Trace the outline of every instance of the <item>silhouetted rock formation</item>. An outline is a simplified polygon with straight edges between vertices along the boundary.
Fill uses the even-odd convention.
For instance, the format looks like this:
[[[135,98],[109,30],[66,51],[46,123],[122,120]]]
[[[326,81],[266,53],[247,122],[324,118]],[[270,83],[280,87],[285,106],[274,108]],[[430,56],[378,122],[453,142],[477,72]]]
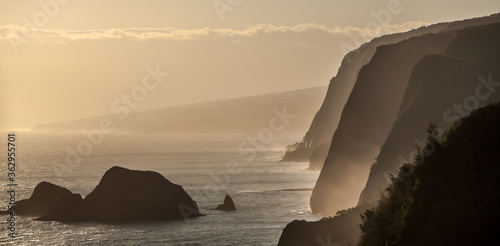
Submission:
[[[42,217],[38,220],[70,222],[92,221],[110,223],[180,219],[200,216],[196,203],[184,190],[181,186],[172,183],[158,173],[150,171],[143,171],[131,170],[120,167],[113,167],[106,172],[97,187],[84,199],[78,194],[73,194],[69,190],[56,186],[41,192],[36,191],[36,201],[44,201],[44,203],[32,203],[29,208],[34,211],[43,210]],[[59,190],[57,197],[46,192],[51,190]],[[43,182],[37,186],[45,187],[49,183]],[[46,205],[49,200],[51,206]]]
[[[16,208],[16,215],[31,216],[35,217],[48,215],[52,213],[56,207],[56,203],[62,198],[73,193],[67,189],[47,182],[40,182],[35,188],[30,198],[28,199],[17,201],[15,206]],[[0,214],[5,214],[11,211],[2,211]]]
[[[224,200],[223,204],[219,205],[216,209],[216,210],[231,211],[235,211],[236,209],[235,205],[232,199],[229,195],[226,195]]]
[[[113,167],[105,173],[99,184],[84,200],[89,210],[89,215],[92,220],[113,221],[132,220],[130,221],[178,219],[184,218],[178,206],[182,204],[189,206],[195,207],[196,211],[195,203],[181,186],[172,183],[158,173],[149,171],[140,171],[130,170],[119,167]]]
[[[441,118],[443,112],[455,102],[463,101],[466,95],[457,92],[462,91],[474,96],[474,91],[469,90],[464,84],[450,82],[446,76],[441,76],[441,71],[436,69],[438,64],[419,71],[423,74],[431,74],[436,75],[432,83],[448,88],[434,98],[425,103],[426,98],[436,94],[432,91],[422,91],[420,85],[414,85],[415,91],[421,93],[416,97],[406,97],[407,92],[410,87],[409,82],[415,71],[415,65],[426,59],[428,55],[441,54],[450,48],[450,44],[460,30],[453,30],[448,27],[449,32],[434,33],[408,39],[395,44],[379,46],[369,63],[360,70],[356,83],[343,109],[341,118],[332,140],[324,165],[311,197],[310,207],[315,213],[333,214],[340,209],[353,206],[359,199],[358,194],[362,191],[368,177],[370,165],[377,156],[395,121],[400,119],[398,113],[407,110],[403,105],[406,99],[412,102],[421,101],[419,105],[425,108],[422,114],[415,114],[415,121],[406,121],[407,131],[414,131],[416,126],[422,128],[421,134],[425,134],[426,124],[419,125],[414,122],[427,121],[435,119],[430,114],[426,114],[425,110],[441,110]],[[462,27],[479,23],[500,21],[500,15],[493,15],[480,22],[476,19],[462,21],[454,27]],[[405,142],[397,142],[402,146],[410,148],[415,146],[415,138],[405,138]],[[479,69],[471,70],[475,77],[482,74],[486,76],[495,70],[489,66],[489,72]],[[388,183],[384,180],[384,185],[376,187],[376,194]],[[467,80],[477,84],[477,78],[470,79],[471,74]],[[470,47],[463,46],[456,49],[470,50]],[[448,95],[453,93],[453,101],[448,101]],[[459,74],[451,70],[442,73],[448,73]],[[481,45],[471,41],[471,45]],[[493,57],[491,62],[498,64]],[[361,199],[361,203],[370,201]],[[408,153],[400,152],[408,157]],[[379,178],[385,179],[382,174]],[[421,135],[412,135],[416,137]]]
[[[374,206],[370,205],[364,205],[338,212],[336,216],[328,218],[324,218],[318,221],[313,222],[309,222],[302,220],[294,220],[285,227],[279,240],[278,246],[293,246],[316,245],[340,245],[345,246],[352,245],[356,245],[359,239],[361,232],[359,225],[361,222],[361,214]]]
[[[68,222],[75,222],[88,220],[88,216],[89,214],[86,206],[80,194],[69,194],[57,201],[54,211],[49,215],[38,218],[38,220],[50,220]]]

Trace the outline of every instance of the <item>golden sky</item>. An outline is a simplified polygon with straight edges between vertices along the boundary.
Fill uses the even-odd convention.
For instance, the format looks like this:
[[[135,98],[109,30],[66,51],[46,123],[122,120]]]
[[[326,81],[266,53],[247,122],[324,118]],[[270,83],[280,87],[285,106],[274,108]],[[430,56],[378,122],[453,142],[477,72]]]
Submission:
[[[500,12],[500,2],[496,0],[462,1],[392,0],[385,1],[297,0],[108,0],[28,0],[0,0],[0,130],[29,128],[38,123],[68,120],[111,113],[111,104],[117,99],[137,91],[137,86],[144,86],[144,77],[153,77],[147,67],[168,72],[168,76],[142,99],[134,110],[154,108],[225,98],[232,98],[265,93],[294,90],[328,84],[331,77],[335,75],[346,48],[358,45],[353,36],[361,33],[367,41],[377,35],[408,30],[427,24],[482,16]]]

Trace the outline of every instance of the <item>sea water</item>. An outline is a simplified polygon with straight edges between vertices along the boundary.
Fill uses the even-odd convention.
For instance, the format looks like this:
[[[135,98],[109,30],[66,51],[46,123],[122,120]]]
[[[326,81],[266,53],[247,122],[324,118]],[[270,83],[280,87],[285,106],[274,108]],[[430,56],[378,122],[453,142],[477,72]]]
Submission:
[[[98,183],[105,171],[115,165],[137,170],[151,170],[161,174],[172,182],[181,185],[192,198],[197,201],[200,210],[205,216],[187,220],[149,223],[134,223],[122,225],[106,225],[95,223],[66,224],[58,222],[48,222],[36,221],[29,217],[16,216],[16,238],[8,238],[7,223],[8,216],[1,216],[0,244],[13,245],[276,245],[285,225],[295,219],[318,220],[320,216],[312,214],[309,207],[310,190],[314,185],[319,173],[306,170],[308,163],[278,162],[284,151],[286,145],[300,140],[303,134],[281,134],[267,137],[263,143],[257,136],[243,135],[104,135],[101,141],[95,141],[90,150],[87,145],[79,162],[73,157],[68,158],[69,149],[76,150],[79,144],[87,139],[81,134],[17,132],[16,137],[16,200],[29,198],[34,188],[39,182],[47,181],[66,188],[85,197]],[[1,151],[0,188],[7,191],[7,148]],[[231,212],[211,210],[222,203],[226,194],[231,195],[238,210]],[[0,209],[5,210],[8,205],[9,193],[0,192]],[[7,146],[7,134],[3,143]]]

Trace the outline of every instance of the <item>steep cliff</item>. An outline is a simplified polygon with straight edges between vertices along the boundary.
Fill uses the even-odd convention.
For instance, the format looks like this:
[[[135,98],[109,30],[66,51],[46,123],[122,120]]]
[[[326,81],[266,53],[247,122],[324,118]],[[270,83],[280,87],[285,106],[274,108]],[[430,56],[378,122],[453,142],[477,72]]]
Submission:
[[[414,67],[407,89],[396,120],[390,133],[373,165],[365,188],[360,196],[359,203],[370,202],[378,198],[380,192],[388,183],[386,172],[396,172],[399,165],[412,159],[414,154],[413,150],[416,144],[424,139],[429,121],[433,122],[443,129],[449,127],[453,121],[465,116],[472,110],[500,100],[500,38],[500,24],[493,24],[484,26],[467,28],[459,32],[457,36],[443,54],[427,56]]]
[[[378,46],[396,43],[412,37],[419,36],[425,34],[438,32],[447,27],[450,23],[443,23],[424,27],[407,32],[387,35],[375,39],[348,53],[344,58],[338,71],[336,76],[331,79],[327,93],[322,106],[316,114],[310,127],[301,142],[288,146],[282,161],[310,161],[310,169],[317,170],[321,170],[325,159],[327,155],[331,140],[338,125],[342,111],[356,82],[359,72],[363,66],[370,62]]]
[[[394,122],[397,118],[406,88],[414,65],[427,55],[443,53],[458,31],[448,28],[450,31],[416,37],[391,45],[380,46],[369,63],[360,70],[356,83],[342,112],[341,119],[333,137],[327,158],[311,197],[311,207],[314,212],[332,214],[338,210],[355,205],[358,198],[358,194],[362,191],[369,173],[369,168],[375,159],[388,135]],[[482,22],[476,19],[463,21],[453,24],[458,28],[479,23],[499,21],[499,15],[485,17]]]
[[[326,218],[316,222],[293,221],[283,231],[279,245],[355,245],[362,230],[352,225],[359,222],[359,209],[371,207],[376,202],[381,190],[386,188],[391,176],[386,174],[388,170],[396,174],[400,163],[410,162],[416,152],[414,142],[425,143],[427,130],[431,119],[443,128],[450,126],[452,122],[465,116],[472,110],[491,102],[500,100],[500,92],[496,92],[500,86],[499,72],[500,67],[499,24],[489,24],[500,22],[500,14],[452,23],[443,32],[410,39],[397,44],[379,47],[371,60],[360,72],[355,86],[344,109],[338,128],[335,133],[337,141],[330,148],[344,151],[341,155],[350,156],[353,160],[368,159],[366,149],[375,150],[371,154],[374,159],[378,153],[377,163],[371,167],[370,178],[357,207],[340,212],[341,217]],[[335,214],[336,210],[350,207],[355,200],[359,187],[355,189],[347,184],[359,184],[360,173],[366,173],[373,159],[352,168],[344,162],[352,160],[339,160],[338,153],[331,152],[328,156],[311,198],[311,207],[315,213]],[[419,52],[427,53],[436,47],[432,45],[440,46],[442,51],[432,55],[422,56]],[[375,144],[378,140],[379,147],[368,146],[365,140]],[[392,113],[385,112],[387,108],[380,107],[386,102]],[[403,86],[391,80],[399,75],[400,82]],[[371,97],[370,92],[377,93],[377,96]],[[396,209],[404,209],[404,206],[395,206]],[[386,83],[392,83],[396,87],[387,86]],[[386,131],[386,139],[380,131]],[[334,164],[328,159],[337,160]],[[394,94],[396,88],[400,95]],[[333,164],[343,167],[337,169]],[[390,101],[397,105],[388,105]],[[338,141],[342,135],[344,141]],[[394,197],[399,202],[401,197]],[[362,102],[368,99],[371,103]],[[449,187],[440,190],[445,192]],[[389,217],[394,215],[386,212]],[[352,218],[347,220],[339,218]]]
[[[355,85],[344,108],[338,127],[333,137],[327,158],[311,198],[311,208],[315,211],[333,213],[340,209],[352,206],[355,202],[365,183],[369,172],[369,167],[375,158],[389,131],[395,119],[413,66],[426,55],[443,52],[453,37],[455,33],[445,33],[443,34],[430,34],[409,39],[396,44],[378,47],[371,61],[365,66],[360,71]]]

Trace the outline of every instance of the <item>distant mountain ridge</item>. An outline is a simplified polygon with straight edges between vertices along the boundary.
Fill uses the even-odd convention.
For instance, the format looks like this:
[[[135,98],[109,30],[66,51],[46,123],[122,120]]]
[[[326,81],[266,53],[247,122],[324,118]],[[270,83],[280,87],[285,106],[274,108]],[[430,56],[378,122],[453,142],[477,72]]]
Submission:
[[[107,116],[115,125],[114,133],[175,134],[198,134],[221,133],[255,133],[264,128],[269,127],[270,121],[277,114],[272,110],[291,114],[295,116],[281,132],[302,132],[306,130],[316,112],[320,106],[325,94],[326,86],[312,88],[231,99],[220,100],[186,105],[174,106],[165,108],[137,111],[133,111],[125,119],[121,120],[118,115],[105,115],[63,122],[39,124],[31,129],[35,131],[66,132],[79,132],[85,129],[91,129],[99,126],[99,121]]]

